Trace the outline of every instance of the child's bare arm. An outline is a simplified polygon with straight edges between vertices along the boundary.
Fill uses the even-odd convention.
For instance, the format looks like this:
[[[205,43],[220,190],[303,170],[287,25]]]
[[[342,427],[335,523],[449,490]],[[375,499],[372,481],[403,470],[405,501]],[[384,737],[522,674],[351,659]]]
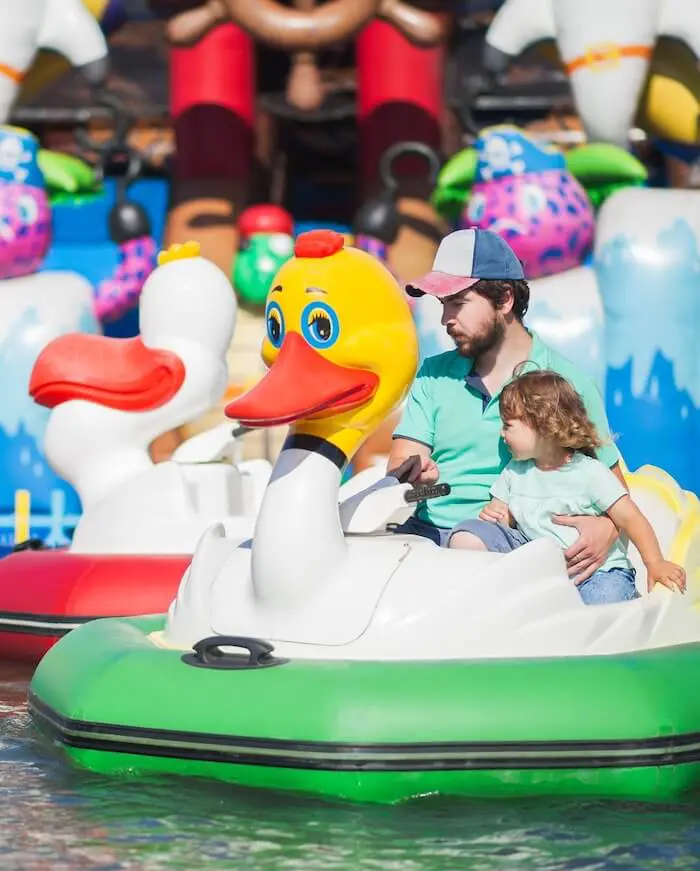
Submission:
[[[664,559],[656,534],[648,521],[630,497],[627,495],[622,497],[609,508],[607,513],[618,528],[626,533],[637,548],[647,570],[647,582],[650,591],[657,581],[672,590],[677,589],[684,592],[686,585],[686,573],[682,567]]]
[[[513,518],[506,503],[494,497],[485,507],[479,515],[480,519],[495,523],[499,523],[511,527],[515,525]]]

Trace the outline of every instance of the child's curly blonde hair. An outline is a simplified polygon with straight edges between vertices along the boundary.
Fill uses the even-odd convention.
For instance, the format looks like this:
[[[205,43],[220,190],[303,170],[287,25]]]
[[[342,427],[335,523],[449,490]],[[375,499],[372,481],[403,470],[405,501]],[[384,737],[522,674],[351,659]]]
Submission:
[[[568,381],[556,372],[549,370],[537,370],[518,375],[504,387],[500,399],[500,411],[503,421],[521,420],[535,431],[541,438],[549,440],[568,450],[580,452],[595,458],[597,449],[602,443],[594,425],[590,419],[580,395]]]

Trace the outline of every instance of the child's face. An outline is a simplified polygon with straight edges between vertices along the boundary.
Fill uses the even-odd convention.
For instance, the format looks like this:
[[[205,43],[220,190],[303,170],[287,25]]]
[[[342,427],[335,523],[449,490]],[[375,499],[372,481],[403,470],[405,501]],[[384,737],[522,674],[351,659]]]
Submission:
[[[503,420],[502,435],[514,459],[521,460],[531,459],[535,457],[538,443],[538,437],[535,431],[522,420],[515,419],[511,420]]]

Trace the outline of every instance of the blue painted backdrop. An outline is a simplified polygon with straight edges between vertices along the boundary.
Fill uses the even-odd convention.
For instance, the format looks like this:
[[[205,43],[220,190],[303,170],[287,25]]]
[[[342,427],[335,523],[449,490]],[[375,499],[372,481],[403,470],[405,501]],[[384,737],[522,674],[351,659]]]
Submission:
[[[87,278],[93,285],[112,274],[118,262],[118,248],[110,241],[107,223],[109,212],[115,201],[115,180],[107,179],[105,186],[105,196],[93,202],[76,207],[67,204],[54,207],[54,234],[53,243],[41,271],[71,269]],[[168,183],[163,179],[149,179],[136,182],[129,187],[128,197],[141,204],[147,211],[152,227],[152,234],[159,246],[162,242],[168,198]],[[105,335],[118,336],[132,336],[138,334],[138,310],[134,309],[118,321],[104,326]]]
[[[685,488],[700,493],[700,466],[697,461],[700,442],[700,240],[693,226],[684,217],[672,216],[643,243],[634,231],[620,232],[605,241],[596,254],[596,267],[605,308],[607,373],[606,384],[606,402],[612,428],[619,436],[618,442],[630,469],[648,462],[663,467]],[[698,195],[695,205],[700,220],[700,199]],[[651,220],[651,212],[646,212],[646,219]]]

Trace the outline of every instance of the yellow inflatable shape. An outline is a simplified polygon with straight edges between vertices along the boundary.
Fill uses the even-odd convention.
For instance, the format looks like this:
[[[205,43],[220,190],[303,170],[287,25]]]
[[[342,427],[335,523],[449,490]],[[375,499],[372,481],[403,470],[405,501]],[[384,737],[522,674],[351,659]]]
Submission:
[[[192,258],[200,256],[201,252],[201,245],[196,241],[190,240],[184,243],[173,243],[167,249],[160,252],[157,257],[157,264],[160,266],[173,261]]]
[[[32,66],[25,77],[17,102],[19,104],[32,97],[52,81],[70,69],[70,64],[61,56],[53,52],[41,50],[38,54]],[[81,0],[87,9],[94,15],[97,20],[101,20],[108,4],[109,0]]]
[[[643,494],[657,500],[671,512],[675,519],[675,530],[665,548],[667,558],[685,568],[687,573],[687,593],[695,607],[700,607],[700,501],[694,493],[682,489],[673,477],[658,467],[646,465],[629,474],[624,468],[626,479],[633,494]]]
[[[700,145],[700,71],[697,60],[691,50],[684,44],[671,39],[663,38],[658,42],[653,58],[649,79],[641,99],[637,122],[640,127],[658,138],[686,145]]]
[[[28,540],[30,536],[31,508],[31,492],[25,489],[16,490],[14,503],[15,507],[15,544],[20,544]]]

